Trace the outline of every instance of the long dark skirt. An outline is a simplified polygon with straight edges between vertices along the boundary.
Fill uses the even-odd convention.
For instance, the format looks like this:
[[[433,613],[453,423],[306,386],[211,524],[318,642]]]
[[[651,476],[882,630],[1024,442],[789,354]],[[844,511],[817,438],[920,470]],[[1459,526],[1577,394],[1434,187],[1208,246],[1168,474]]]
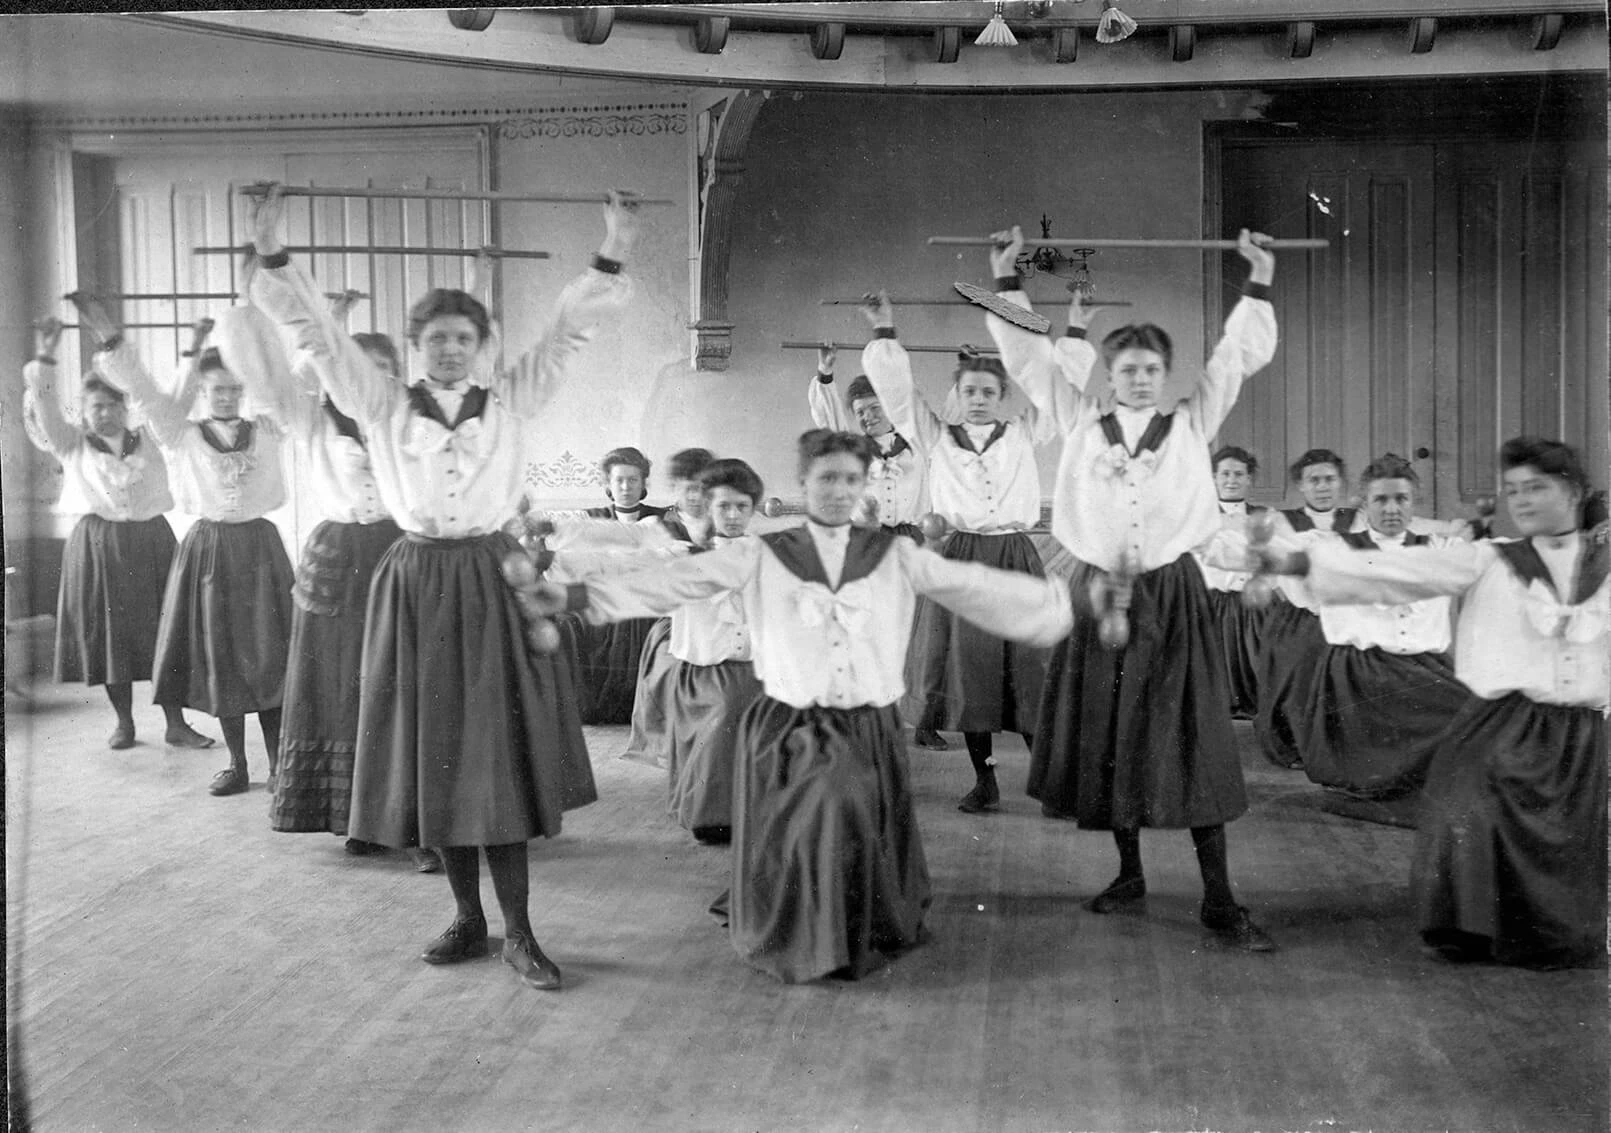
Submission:
[[[973,732],[1028,732],[1034,727],[1050,651],[1012,642],[989,633],[934,602],[918,598],[905,675],[909,692],[904,706],[909,719],[919,728]],[[943,557],[1044,577],[1041,557],[1028,537],[1020,533],[984,536],[954,531],[937,549]]]
[[[674,679],[682,663],[670,653],[671,623],[669,617],[658,620],[645,640],[641,656],[629,738],[621,757],[665,768],[670,761],[667,746],[667,713],[673,706],[671,699]]]
[[[1304,718],[1310,709],[1320,659],[1327,645],[1318,615],[1278,598],[1265,612],[1256,676],[1256,703],[1254,730],[1264,756],[1275,765],[1289,768],[1302,766],[1304,756],[1301,739],[1307,729]]]
[[[1255,714],[1257,703],[1257,664],[1266,610],[1250,608],[1244,603],[1240,592],[1209,589],[1209,595],[1224,661],[1232,715],[1249,719]]]
[[[742,720],[736,778],[730,927],[734,948],[748,963],[786,982],[804,982],[838,972],[860,977],[892,954],[917,943],[930,897],[929,878],[913,807],[899,715],[895,708],[797,709],[764,696],[754,702]]]
[[[371,581],[380,560],[402,532],[390,519],[372,524],[321,522],[309,535],[296,574],[276,790],[271,809],[271,827],[277,831],[346,833],[350,811],[360,695],[360,670],[366,610]]]
[[[236,524],[200,520],[191,528],[180,545],[164,594],[154,673],[154,703],[192,708],[220,717],[239,716],[281,706],[292,610],[293,571],[276,526],[264,518]]]
[[[1489,944],[1493,958],[1505,963],[1594,965],[1604,963],[1607,907],[1606,719],[1594,709],[1538,704],[1517,693],[1490,702],[1472,696],[1441,739],[1428,776],[1412,874],[1412,889],[1418,926],[1428,943],[1467,943],[1474,937]]]
[[[707,667],[679,661],[668,684],[669,701],[666,722],[666,747],[668,755],[669,813],[685,829],[732,825],[735,768],[740,761],[739,733],[742,716],[763,691],[749,661],[729,661]]]
[[[1438,743],[1452,719],[1470,699],[1470,692],[1457,680],[1448,659],[1442,654],[1395,655],[1376,648],[1363,650],[1349,646],[1327,646],[1317,665],[1308,707],[1295,718],[1301,727],[1304,773],[1314,782],[1365,796],[1385,799],[1421,787]]]
[[[166,519],[160,516],[144,521],[122,523],[87,514],[76,523],[64,546],[58,601],[55,646],[55,680],[89,685],[120,684],[151,679],[163,598],[177,542]]]
[[[393,544],[376,569],[368,603],[350,835],[393,847],[502,845],[559,833],[563,811],[596,801],[595,786],[565,664],[530,648],[519,606],[501,574],[501,559],[520,548],[512,537],[496,534],[471,539],[434,541],[407,535]]]
[[[640,664],[646,641],[658,618],[642,618],[597,626],[584,623],[578,624],[579,680],[588,689],[583,702],[582,723],[589,725],[630,725],[637,688]]]
[[[1078,616],[1072,635],[1054,651],[1033,744],[1028,794],[1092,829],[1153,827],[1178,828],[1222,824],[1244,813],[1248,806],[1229,711],[1222,657],[1206,587],[1193,557],[1185,555],[1173,563],[1141,575],[1134,583],[1128,644],[1121,650],[1108,649],[1099,639],[1097,621],[1090,613],[1089,589],[1097,568],[1081,563],[1070,582]]]

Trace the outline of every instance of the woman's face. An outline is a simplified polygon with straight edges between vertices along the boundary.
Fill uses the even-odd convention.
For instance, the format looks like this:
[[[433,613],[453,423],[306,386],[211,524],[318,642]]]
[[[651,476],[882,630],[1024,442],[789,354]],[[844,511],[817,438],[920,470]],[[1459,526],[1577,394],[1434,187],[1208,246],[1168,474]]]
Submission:
[[[1116,401],[1127,407],[1141,409],[1156,406],[1168,375],[1168,369],[1161,354],[1143,348],[1129,348],[1115,356],[1108,370]]]
[[[1365,512],[1370,527],[1385,536],[1397,536],[1406,530],[1413,515],[1414,501],[1414,483],[1406,478],[1383,478],[1369,481],[1363,490]]]
[[[1309,507],[1317,511],[1328,511],[1334,508],[1339,501],[1343,487],[1341,472],[1337,465],[1330,463],[1308,465],[1300,475],[1298,486],[1300,493]]]
[[[1524,536],[1559,534],[1576,528],[1582,494],[1562,478],[1547,474],[1530,465],[1521,465],[1503,473],[1503,487],[1507,508],[1512,520]]]
[[[125,429],[128,409],[123,401],[101,390],[95,390],[85,395],[82,400],[82,411],[85,423],[92,432],[103,437],[115,437]]]
[[[672,491],[678,511],[682,514],[695,519],[705,517],[707,508],[706,497],[702,484],[696,479],[672,481]]]
[[[624,509],[631,509],[641,501],[645,493],[645,481],[642,471],[636,466],[624,464],[615,464],[608,469],[608,491],[616,507]]]
[[[833,452],[812,460],[801,479],[808,517],[826,526],[838,526],[850,523],[865,489],[867,468],[859,458],[849,452]]]
[[[711,489],[708,498],[708,507],[712,520],[713,533],[728,537],[736,537],[744,534],[754,514],[755,502],[753,498],[730,487],[720,486]]]
[[[415,349],[422,359],[426,373],[431,380],[443,385],[455,385],[469,376],[471,366],[481,344],[479,333],[474,322],[464,315],[444,315],[431,319],[421,331]]]
[[[210,416],[216,419],[229,420],[238,417],[243,393],[243,384],[228,369],[209,369],[203,376],[203,399]]]
[[[997,421],[1002,397],[1001,385],[997,375],[988,371],[964,371],[956,381],[956,394],[966,422],[975,425],[991,424]]]
[[[1247,466],[1243,461],[1226,456],[1217,464],[1215,470],[1215,480],[1218,497],[1221,501],[1234,502],[1245,500],[1252,480]]]

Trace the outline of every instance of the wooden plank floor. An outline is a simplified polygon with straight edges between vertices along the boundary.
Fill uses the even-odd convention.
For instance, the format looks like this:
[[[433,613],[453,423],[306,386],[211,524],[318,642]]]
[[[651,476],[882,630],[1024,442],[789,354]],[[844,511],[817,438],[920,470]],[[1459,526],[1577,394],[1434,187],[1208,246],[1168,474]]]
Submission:
[[[1017,739],[1002,744],[1004,812],[971,818],[952,809],[970,779],[963,753],[912,753],[918,808],[936,889],[928,943],[861,982],[784,987],[742,965],[705,907],[724,886],[725,853],[696,845],[664,815],[664,774],[618,757],[625,729],[589,730],[602,801],[567,818],[563,837],[531,845],[534,924],[569,981],[560,995],[526,991],[496,958],[443,970],[414,958],[451,916],[444,877],[416,875],[402,857],[348,858],[337,837],[271,833],[259,747],[249,795],[213,800],[204,788],[223,757],[144,744],[124,753],[105,749],[111,719],[98,691],[45,685],[33,705],[7,699],[8,943],[21,946],[23,1063],[38,1130],[762,1130],[963,1131],[1134,1130],[1605,1130],[1607,1119],[1605,974],[1449,967],[1423,956],[1408,927],[1405,888],[1411,831],[1339,818],[1316,807],[1308,781],[1244,754],[1254,809],[1230,828],[1233,875],[1241,895],[1284,946],[1271,957],[1205,951],[1195,923],[1198,881],[1185,832],[1143,835],[1152,896],[1147,917],[1092,917],[1078,906],[1115,868],[1110,839],[1045,819],[1022,793],[1027,757]],[[138,718],[145,737],[160,735],[161,714],[148,706]]]

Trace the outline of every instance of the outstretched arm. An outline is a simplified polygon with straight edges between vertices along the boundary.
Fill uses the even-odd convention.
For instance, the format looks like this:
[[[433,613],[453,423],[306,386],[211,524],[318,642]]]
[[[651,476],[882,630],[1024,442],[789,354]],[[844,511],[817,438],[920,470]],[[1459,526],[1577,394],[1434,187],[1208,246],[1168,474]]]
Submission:
[[[1039,647],[1048,647],[1062,640],[1072,629],[1074,616],[1066,583],[998,569],[979,564],[946,559],[908,540],[898,539],[894,545],[901,556],[901,564],[916,591],[993,634]]]
[[[1235,404],[1244,380],[1268,364],[1274,356],[1278,341],[1274,310],[1268,298],[1275,265],[1274,254],[1262,246],[1270,237],[1242,229],[1238,239],[1238,250],[1250,266],[1249,278],[1243,289],[1243,296],[1227,318],[1221,339],[1207,363],[1203,380],[1187,401],[1204,437],[1213,437]]]
[[[624,309],[634,290],[631,278],[622,273],[625,263],[638,238],[640,201],[636,194],[612,189],[605,207],[606,236],[587,271],[563,289],[551,324],[535,346],[495,377],[493,391],[510,411],[523,418],[534,418],[550,399],[556,386],[562,381],[583,346],[592,339],[598,320]]]
[[[929,406],[915,387],[908,353],[895,336],[893,311],[886,292],[874,296],[870,294],[861,309],[874,329],[874,338],[862,351],[862,365],[878,397],[884,413],[897,432],[908,439],[925,457],[938,444],[946,424]]]
[[[1262,554],[1264,568],[1274,573],[1302,578],[1307,592],[1321,605],[1401,604],[1442,596],[1459,596],[1472,586],[1492,564],[1498,552],[1491,543],[1454,542],[1441,547],[1420,547],[1388,551],[1353,549],[1337,539],[1312,543],[1305,551],[1291,552],[1273,547]]]
[[[707,553],[685,557],[616,576],[590,578],[584,583],[567,587],[551,582],[537,582],[521,587],[522,599],[539,612],[548,616],[568,610],[576,611],[593,624],[664,615],[682,606],[745,586],[757,571],[762,548],[759,538],[746,538]]]

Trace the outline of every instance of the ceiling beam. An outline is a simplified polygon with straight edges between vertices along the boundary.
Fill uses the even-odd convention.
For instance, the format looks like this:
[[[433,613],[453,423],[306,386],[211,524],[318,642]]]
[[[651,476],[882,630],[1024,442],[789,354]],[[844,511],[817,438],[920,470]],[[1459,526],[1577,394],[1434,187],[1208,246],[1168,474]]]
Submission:
[[[220,11],[113,17],[330,49],[472,67],[666,81],[692,85],[745,87],[1020,91],[1271,84],[1365,78],[1412,80],[1454,76],[1604,71],[1606,58],[1604,16],[1568,18],[1552,51],[1535,50],[1532,18],[1516,18],[1519,10],[1531,11],[1531,0],[1505,0],[1512,19],[1475,25],[1439,18],[1435,51],[1415,55],[1404,48],[1405,14],[1419,6],[1395,0],[1400,14],[1390,22],[1353,28],[1320,23],[1308,58],[1292,58],[1287,21],[1249,31],[1202,27],[1189,62],[1174,62],[1166,26],[1144,29],[1121,44],[1088,47],[1060,66],[1051,34],[1026,39],[1014,48],[976,48],[966,36],[956,62],[938,63],[932,34],[879,36],[846,34],[838,59],[817,58],[805,25],[788,35],[730,27],[720,55],[695,51],[688,25],[630,22],[618,6],[609,39],[591,47],[577,42],[575,9],[505,9],[485,33],[456,29],[441,9],[383,9],[360,14],[330,11]],[[1190,24],[1200,24],[1201,11],[1240,0],[1192,0]],[[1284,15],[1304,6],[1295,0],[1278,5]],[[1579,0],[1549,0],[1556,12]]]

